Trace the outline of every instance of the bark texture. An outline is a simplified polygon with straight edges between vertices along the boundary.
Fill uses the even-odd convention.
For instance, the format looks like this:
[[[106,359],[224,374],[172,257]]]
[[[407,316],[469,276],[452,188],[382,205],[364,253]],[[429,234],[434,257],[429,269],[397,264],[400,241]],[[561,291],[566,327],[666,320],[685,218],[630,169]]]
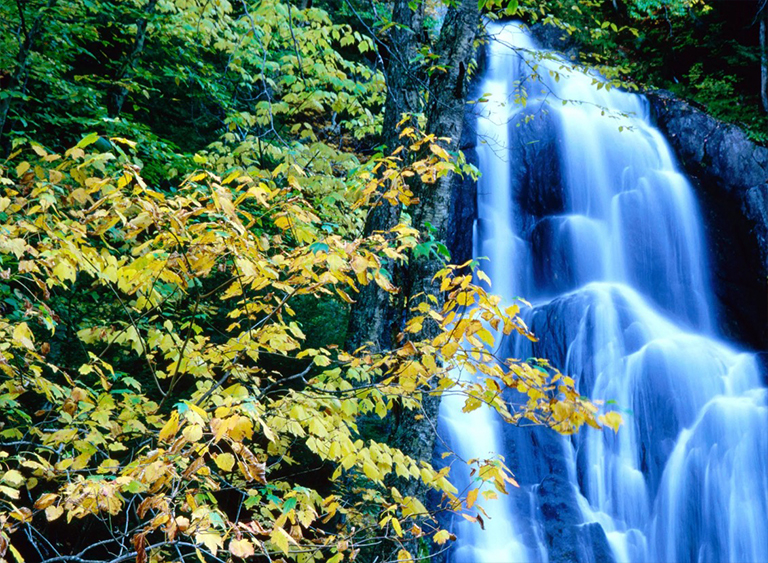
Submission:
[[[447,149],[455,151],[462,136],[467,92],[467,68],[475,50],[475,43],[480,21],[477,0],[463,0],[458,4],[449,8],[435,50],[439,57],[438,64],[446,70],[433,73],[429,88],[430,95],[427,107],[427,132],[438,137],[450,139]],[[455,174],[449,174],[442,177],[434,184],[420,184],[415,187],[415,194],[421,202],[413,211],[413,225],[424,233],[428,223],[432,226],[435,238],[442,242],[446,241],[451,214],[453,189],[458,183]],[[429,459],[434,449],[436,420],[440,398],[431,395],[423,400],[423,419],[416,421],[409,420],[399,426],[396,432],[395,441],[404,452],[416,458]],[[431,256],[411,260],[407,274],[406,288],[407,308],[411,308],[432,295],[442,302],[442,296],[432,278],[444,264],[438,259]],[[434,338],[439,332],[439,327],[431,323],[425,323],[422,337]],[[407,493],[420,495],[424,493],[415,481],[411,481]]]
[[[476,1],[464,0],[448,10],[435,51],[440,55],[438,63],[445,71],[435,71],[430,82],[430,96],[427,108],[427,132],[439,138],[449,139],[447,150],[456,150],[462,135],[467,91],[467,67],[474,53],[474,46],[479,24],[479,13]],[[452,190],[456,182],[455,175],[449,174],[440,178],[433,184],[419,184],[414,191],[420,202],[413,212],[413,226],[424,232],[430,224],[436,240],[446,241],[451,213]],[[440,299],[438,289],[432,282],[432,277],[442,266],[441,261],[433,257],[412,260],[409,270],[407,293],[409,304],[415,304],[428,295],[435,295]]]
[[[403,113],[416,114],[422,112],[422,78],[419,72],[419,66],[415,63],[424,33],[424,4],[420,2],[413,10],[407,0],[395,0],[392,19],[397,25],[391,29],[389,36],[389,58],[386,75],[387,81],[387,97],[385,103],[383,126],[383,139],[390,152],[396,149],[401,143],[396,124],[401,120]]]
[[[461,0],[458,4],[450,7],[446,15],[439,38],[434,50],[439,56],[437,64],[446,70],[433,72],[429,85],[429,98],[427,108],[427,133],[449,140],[445,149],[456,150],[462,137],[467,91],[467,67],[475,51],[475,41],[480,21],[477,0]],[[420,203],[412,211],[413,225],[423,232],[427,232],[427,224],[431,225],[433,235],[438,241],[446,242],[453,204],[453,189],[461,183],[453,173],[439,178],[435,184],[418,183],[412,188]],[[391,440],[404,453],[416,459],[431,460],[435,447],[437,418],[440,400],[439,396],[425,395],[422,399],[422,413],[405,412]],[[406,319],[412,315],[411,308],[433,295],[440,303],[444,300],[432,278],[444,264],[433,256],[418,258],[411,256],[405,281]],[[417,480],[397,483],[402,493],[427,501],[427,488]],[[435,338],[441,329],[433,323],[425,323],[420,337]],[[414,540],[403,543],[412,555],[418,553],[418,543]],[[418,420],[416,414],[422,415]]]
[[[427,120],[426,133],[448,139],[445,149],[457,150],[462,135],[467,91],[467,68],[475,50],[475,42],[480,22],[477,0],[462,0],[449,8],[433,51],[439,56],[427,85],[428,98],[425,109]],[[409,308],[431,295],[442,301],[438,287],[432,283],[432,277],[443,265],[439,258],[412,258],[401,281],[406,302],[392,308],[387,294],[372,285],[364,288],[353,307],[349,329],[348,348],[354,348],[367,341],[372,341],[379,350],[390,348],[393,342],[392,336],[410,313],[403,313],[403,306]],[[390,149],[396,148],[400,142],[396,126],[403,112],[419,112],[423,91],[412,67],[402,65],[414,59],[410,57],[403,60],[391,59],[387,74],[388,87],[384,138]],[[452,192],[459,180],[452,174],[448,174],[433,184],[414,183],[411,187],[420,203],[410,209],[415,227],[426,233],[428,222],[436,239],[445,243],[453,205]],[[407,455],[417,459],[430,460],[434,450],[439,397],[424,397],[422,413],[404,412],[395,427],[390,441]],[[387,205],[374,208],[366,223],[366,233],[389,229],[399,221],[400,210]],[[423,24],[423,14],[412,11],[405,0],[395,0],[395,17],[408,20],[411,32]],[[414,479],[398,480],[397,487],[405,495],[415,496],[425,501],[427,490]],[[418,51],[418,33],[400,34],[400,49],[415,56]],[[420,552],[417,540],[404,540],[402,544],[414,557]],[[438,333],[439,327],[425,325],[422,337],[435,337]],[[415,414],[424,415],[416,420]]]
[[[407,0],[395,0],[393,8],[393,21],[396,25],[390,31],[389,59],[386,71],[387,90],[383,129],[383,140],[391,153],[403,142],[399,136],[397,125],[404,113],[418,114],[421,110],[422,91],[415,61],[420,45],[424,22],[424,7],[422,2],[412,10]],[[351,312],[348,333],[347,348],[353,350],[368,342],[372,342],[374,351],[380,351],[391,347],[396,314],[391,295],[373,283],[361,289]],[[363,233],[368,236],[376,232],[387,231],[396,225],[400,219],[401,208],[384,202],[370,210]],[[384,264],[390,273],[394,271],[393,264]]]

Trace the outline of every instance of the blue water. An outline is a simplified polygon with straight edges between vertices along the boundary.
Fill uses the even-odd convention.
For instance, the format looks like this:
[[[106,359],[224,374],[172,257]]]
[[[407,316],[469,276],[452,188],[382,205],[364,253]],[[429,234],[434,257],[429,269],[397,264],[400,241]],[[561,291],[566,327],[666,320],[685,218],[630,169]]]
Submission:
[[[463,415],[459,398],[446,399],[441,406],[441,424],[456,452],[465,459],[502,453],[522,486],[504,499],[489,504],[485,529],[457,517],[453,527],[459,539],[449,558],[458,563],[482,563],[611,560],[633,562],[768,562],[768,400],[755,359],[719,338],[713,317],[708,259],[696,197],[662,135],[650,124],[648,103],[642,96],[595,86],[593,77],[565,72],[563,60],[543,60],[533,40],[515,24],[492,24],[489,63],[481,90],[489,95],[477,124],[479,165],[478,214],[474,235],[475,255],[491,258],[484,268],[493,280],[493,291],[509,302],[521,295],[535,305],[525,315],[541,342],[506,341],[506,352],[515,357],[543,356],[579,382],[579,389],[593,399],[614,401],[626,420],[619,433],[585,430],[571,439],[541,430],[510,429],[483,410]]]

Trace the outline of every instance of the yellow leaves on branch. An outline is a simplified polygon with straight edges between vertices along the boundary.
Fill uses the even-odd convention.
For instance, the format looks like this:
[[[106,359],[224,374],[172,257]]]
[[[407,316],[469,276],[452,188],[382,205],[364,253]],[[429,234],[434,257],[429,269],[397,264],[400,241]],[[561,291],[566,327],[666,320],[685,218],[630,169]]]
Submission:
[[[575,381],[540,360],[520,361],[494,357],[499,338],[514,334],[534,340],[515,305],[505,308],[485,288],[491,281],[471,263],[443,268],[434,279],[447,299],[418,299],[395,349],[382,355],[364,348],[348,354],[333,346],[309,347],[294,310],[298,298],[355,300],[361,286],[373,283],[392,293],[398,291],[382,265],[388,260],[404,261],[419,242],[419,233],[405,224],[365,238],[351,238],[328,227],[334,221],[303,197],[309,175],[286,165],[281,171],[233,170],[223,178],[209,169],[195,172],[175,191],[163,192],[150,188],[132,164],[86,154],[87,142],[55,160],[45,152],[37,164],[26,162],[2,171],[4,234],[0,241],[9,287],[19,290],[28,302],[0,320],[1,438],[27,444],[13,459],[0,456],[0,497],[18,504],[15,518],[5,517],[0,507],[0,534],[15,533],[19,521],[121,517],[129,519],[142,541],[163,535],[168,543],[183,535],[213,554],[226,549],[234,558],[247,559],[260,551],[285,556],[336,549],[334,558],[351,550],[376,523],[394,538],[429,536],[440,546],[454,537],[428,523],[430,514],[420,501],[385,486],[388,476],[420,481],[444,497],[453,510],[481,510],[480,503],[517,484],[501,460],[475,460],[478,483],[463,500],[451,482],[448,467],[438,470],[387,444],[360,437],[360,416],[387,417],[394,408],[418,409],[425,394],[457,392],[466,396],[464,410],[489,407],[510,423],[534,422],[567,434],[586,424],[617,429],[621,419],[615,411],[597,416],[597,408],[578,394]],[[456,161],[438,140],[404,132],[424,157],[403,168],[396,155],[374,161],[346,180],[360,199],[360,213],[373,196],[399,205],[413,203],[407,185],[408,174],[435,179]],[[325,497],[291,479],[293,464],[329,465],[337,492],[362,499],[357,505],[335,494]],[[74,351],[66,363],[53,363],[52,343],[61,349],[63,334]],[[238,511],[225,510],[216,494],[224,488],[240,496]],[[290,368],[268,367],[278,357]],[[78,316],[68,312],[72,303],[82,308]],[[455,373],[470,373],[471,379],[458,381]],[[346,525],[333,528],[341,515]]]

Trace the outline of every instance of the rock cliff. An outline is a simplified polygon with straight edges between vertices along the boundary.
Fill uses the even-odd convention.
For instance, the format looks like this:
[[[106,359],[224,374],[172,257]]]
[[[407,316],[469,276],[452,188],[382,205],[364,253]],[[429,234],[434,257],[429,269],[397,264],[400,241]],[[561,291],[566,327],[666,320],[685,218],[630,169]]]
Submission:
[[[724,336],[738,340],[756,349],[765,349],[768,345],[768,202],[768,148],[755,145],[739,127],[721,122],[687,102],[676,98],[669,92],[657,91],[647,95],[656,124],[665,135],[697,190],[705,219],[708,243],[712,251],[712,264],[720,326]]]

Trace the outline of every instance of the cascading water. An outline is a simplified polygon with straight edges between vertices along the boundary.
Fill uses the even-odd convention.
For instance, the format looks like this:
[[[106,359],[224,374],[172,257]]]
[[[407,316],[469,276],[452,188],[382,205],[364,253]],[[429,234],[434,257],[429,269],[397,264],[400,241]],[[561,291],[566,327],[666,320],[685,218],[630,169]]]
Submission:
[[[579,382],[579,388],[593,399],[613,401],[624,410],[625,423],[618,433],[587,430],[568,440],[548,431],[504,427],[483,410],[462,415],[460,400],[448,398],[441,405],[441,423],[454,450],[465,459],[503,453],[521,485],[505,499],[491,504],[485,530],[458,517],[452,526],[459,538],[448,558],[459,563],[600,561],[663,562],[768,562],[768,394],[754,358],[719,341],[712,323],[711,293],[699,212],[689,184],[677,168],[665,140],[649,122],[647,103],[642,96],[596,88],[591,77],[561,71],[564,61],[540,59],[532,39],[516,24],[492,25],[488,70],[482,88],[490,100],[478,122],[478,154],[482,176],[478,185],[478,217],[474,234],[475,254],[491,258],[485,268],[494,282],[493,291],[510,301],[520,294],[535,303],[526,320],[541,340],[535,344],[510,339],[501,346],[510,357],[545,357]],[[525,92],[527,106],[514,102]]]

